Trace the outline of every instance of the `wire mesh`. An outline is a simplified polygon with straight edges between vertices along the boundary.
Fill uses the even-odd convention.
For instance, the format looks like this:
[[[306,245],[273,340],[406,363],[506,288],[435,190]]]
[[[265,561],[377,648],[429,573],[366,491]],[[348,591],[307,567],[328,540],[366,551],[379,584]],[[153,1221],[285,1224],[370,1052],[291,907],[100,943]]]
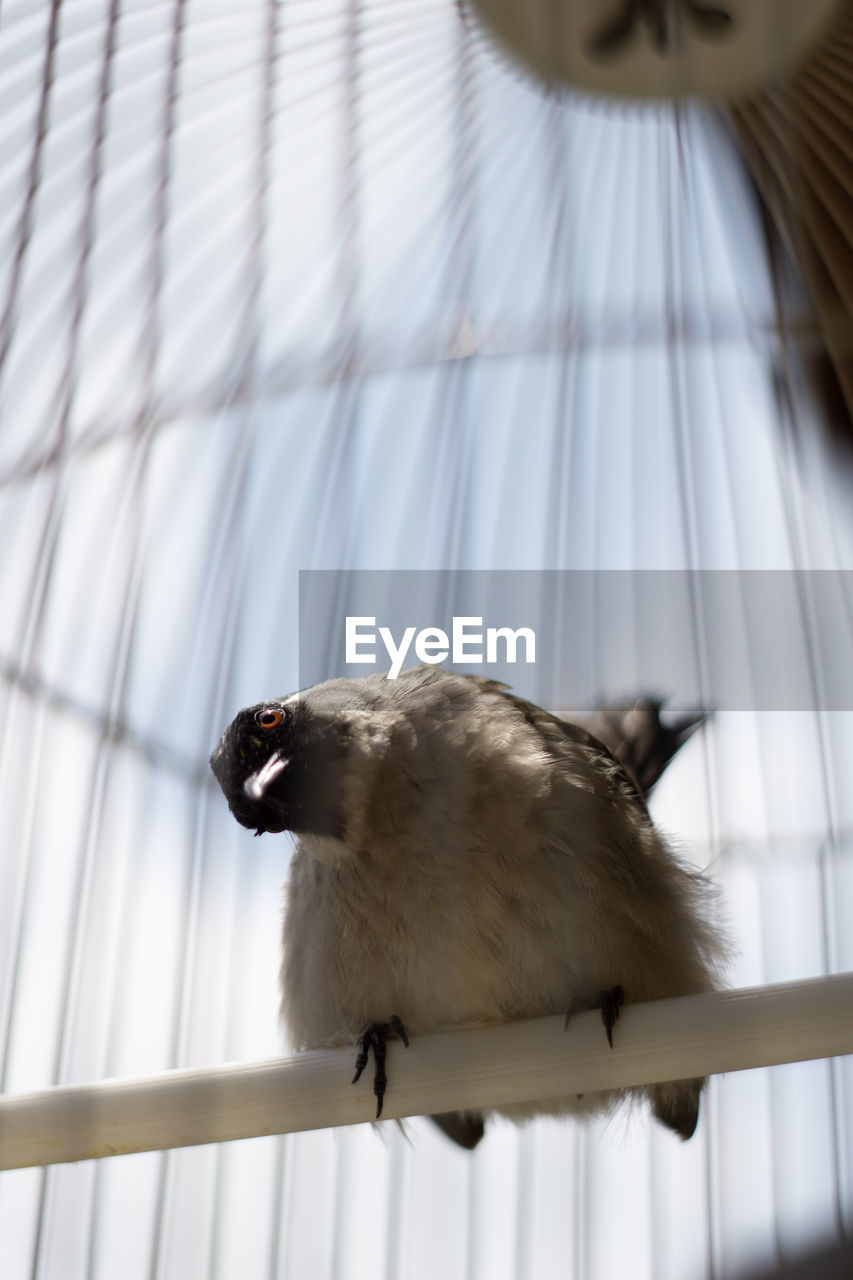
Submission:
[[[0,815],[0,1037],[4,1090],[276,1054],[279,897],[290,848],[284,836],[250,843],[212,789],[205,759],[236,707],[297,685],[297,571],[312,568],[850,569],[853,560],[848,478],[821,442],[821,406],[785,355],[759,205],[725,123],[696,104],[610,104],[578,96],[545,96],[497,56],[454,4],[422,0],[69,2],[5,4],[0,29],[0,398]],[[547,1276],[730,1277],[849,1230],[852,1126],[848,1059],[714,1080],[701,1132],[682,1148],[638,1119],[582,1129],[543,1122],[521,1131],[499,1124],[474,1156],[456,1152],[425,1125],[322,1133],[0,1176],[2,1272],[12,1280],[268,1276]],[[730,980],[748,984],[853,968],[845,921],[851,901],[850,713],[720,714],[662,784],[655,813],[722,881],[740,952]],[[804,294],[791,324],[815,334],[814,310]]]

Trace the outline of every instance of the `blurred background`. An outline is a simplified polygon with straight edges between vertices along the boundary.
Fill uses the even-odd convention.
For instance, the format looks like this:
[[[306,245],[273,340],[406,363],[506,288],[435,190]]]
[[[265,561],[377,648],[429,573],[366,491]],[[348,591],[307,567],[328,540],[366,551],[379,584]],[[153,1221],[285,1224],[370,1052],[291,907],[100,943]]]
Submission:
[[[853,570],[853,171],[853,12],[850,4],[609,0],[596,6],[401,0],[8,0],[0,15],[0,1037],[3,1091],[272,1056],[283,1049],[277,1018],[278,933],[290,838],[254,839],[231,819],[206,764],[223,726],[241,705],[297,688],[300,570]],[[791,1266],[848,1235],[853,1213],[853,1072],[848,1058],[730,1075],[710,1082],[698,1135],[686,1146],[638,1113],[591,1125],[496,1123],[473,1156],[454,1148],[424,1121],[314,1133],[0,1174],[0,1274],[7,1280],[374,1278],[716,1280]],[[816,661],[812,709],[724,709],[689,743],[660,784],[652,811],[687,856],[717,878],[737,949],[728,981],[745,986],[853,969],[853,716],[825,700]],[[853,599],[836,626],[851,653]],[[546,672],[524,691],[548,700]],[[589,653],[607,641],[589,620]]]

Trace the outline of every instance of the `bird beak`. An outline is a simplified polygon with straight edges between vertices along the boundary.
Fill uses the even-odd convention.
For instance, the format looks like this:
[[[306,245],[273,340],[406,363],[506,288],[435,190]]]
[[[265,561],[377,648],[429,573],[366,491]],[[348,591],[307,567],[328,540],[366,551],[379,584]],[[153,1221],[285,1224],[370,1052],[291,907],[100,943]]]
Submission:
[[[252,800],[258,801],[263,799],[268,789],[279,775],[287,768],[289,761],[279,753],[275,752],[260,769],[246,779],[243,784],[244,793]]]

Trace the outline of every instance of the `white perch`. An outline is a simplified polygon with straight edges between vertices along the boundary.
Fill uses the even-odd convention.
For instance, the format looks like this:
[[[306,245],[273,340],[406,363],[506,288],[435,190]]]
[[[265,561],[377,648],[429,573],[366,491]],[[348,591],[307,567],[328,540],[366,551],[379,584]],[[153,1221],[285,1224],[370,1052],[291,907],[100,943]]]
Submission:
[[[575,1015],[567,1031],[560,1016],[493,1027],[412,1037],[410,1049],[393,1040],[389,1043],[388,1078],[383,1119],[519,1102],[853,1053],[853,972],[808,981],[625,1006],[616,1025],[613,1051],[608,1047],[598,1012]],[[355,1051],[350,1047],[261,1062],[172,1071],[150,1078],[118,1079],[0,1097],[0,1169],[73,1161],[365,1122],[373,1119],[372,1058],[358,1086],[350,1085]]]

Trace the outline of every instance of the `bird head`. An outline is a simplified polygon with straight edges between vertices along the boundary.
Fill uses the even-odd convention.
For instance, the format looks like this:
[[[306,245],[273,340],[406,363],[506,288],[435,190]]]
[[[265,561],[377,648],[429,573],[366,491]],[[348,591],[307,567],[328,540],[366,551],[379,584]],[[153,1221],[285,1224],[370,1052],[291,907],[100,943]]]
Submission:
[[[239,712],[224,733],[209,762],[236,820],[259,835],[265,832],[310,832],[317,835],[340,835],[341,826],[335,778],[344,745],[343,727],[335,718],[312,715],[299,694],[257,704]]]

